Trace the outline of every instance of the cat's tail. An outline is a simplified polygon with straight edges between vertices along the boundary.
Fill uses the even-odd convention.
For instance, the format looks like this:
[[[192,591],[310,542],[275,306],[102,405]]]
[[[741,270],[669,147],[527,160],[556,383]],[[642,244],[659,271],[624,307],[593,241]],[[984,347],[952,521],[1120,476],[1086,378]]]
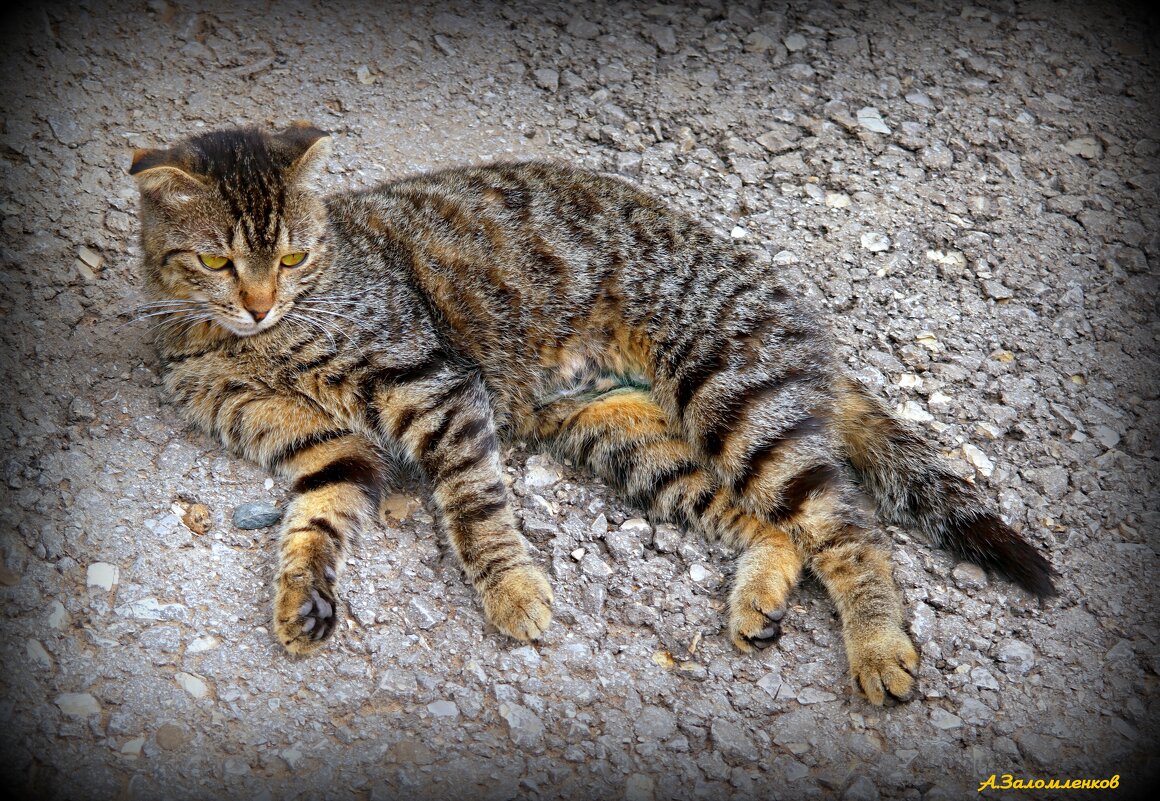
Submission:
[[[836,426],[843,442],[846,457],[854,469],[863,490],[874,500],[881,518],[889,524],[918,529],[939,545],[961,558],[1003,574],[1041,598],[1057,594],[1051,577],[1059,575],[1043,556],[990,509],[973,485],[953,474],[931,446],[894,415],[856,380],[843,376],[837,388]]]

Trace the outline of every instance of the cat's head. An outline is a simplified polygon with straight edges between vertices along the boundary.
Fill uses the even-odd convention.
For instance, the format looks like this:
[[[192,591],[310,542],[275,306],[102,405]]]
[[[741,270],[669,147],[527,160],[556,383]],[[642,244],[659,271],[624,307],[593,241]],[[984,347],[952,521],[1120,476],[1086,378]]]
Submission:
[[[184,306],[173,303],[168,308],[190,309],[239,336],[249,336],[272,327],[293,306],[294,300],[316,281],[325,260],[326,212],[312,179],[328,153],[328,134],[305,123],[296,123],[280,133],[268,134],[255,129],[222,130],[190,138],[169,149],[136,150],[129,173],[136,178],[141,195],[143,253],[150,289],[161,298],[187,302]]]

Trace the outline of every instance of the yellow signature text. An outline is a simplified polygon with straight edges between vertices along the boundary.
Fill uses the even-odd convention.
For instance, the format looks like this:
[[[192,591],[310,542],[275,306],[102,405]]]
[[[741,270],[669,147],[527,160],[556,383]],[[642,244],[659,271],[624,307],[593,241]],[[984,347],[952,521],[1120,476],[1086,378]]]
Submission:
[[[988,789],[1004,790],[1037,789],[1115,789],[1119,786],[1120,777],[1118,773],[1109,779],[1023,779],[1017,778],[1010,774],[993,774],[978,787],[978,792]]]

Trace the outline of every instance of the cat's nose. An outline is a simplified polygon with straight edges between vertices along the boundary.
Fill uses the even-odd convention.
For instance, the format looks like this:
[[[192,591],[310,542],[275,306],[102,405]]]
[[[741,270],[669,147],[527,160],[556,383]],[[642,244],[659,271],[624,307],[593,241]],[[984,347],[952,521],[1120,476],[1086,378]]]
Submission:
[[[244,308],[252,317],[255,322],[261,322],[268,314],[273,306],[274,298],[270,295],[256,295],[252,293],[243,293],[241,300]]]

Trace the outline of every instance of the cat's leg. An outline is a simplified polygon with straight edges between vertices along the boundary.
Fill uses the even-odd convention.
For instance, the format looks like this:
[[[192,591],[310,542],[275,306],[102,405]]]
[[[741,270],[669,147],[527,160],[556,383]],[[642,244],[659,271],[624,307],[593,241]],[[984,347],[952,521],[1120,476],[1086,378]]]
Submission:
[[[353,538],[373,519],[378,507],[382,469],[379,454],[365,437],[331,429],[287,443],[276,462],[281,472],[292,478],[294,489],[299,493],[289,506],[281,526],[279,562],[274,610],[274,631],[280,642],[292,653],[306,653],[314,650],[331,634],[339,618],[336,596],[337,584]]]
[[[512,508],[510,493],[503,479],[497,431],[488,394],[479,376],[447,368],[433,369],[427,377],[409,383],[379,387],[371,404],[374,423],[386,440],[399,444],[430,481],[439,524],[461,562],[467,576],[479,594],[487,619],[504,633],[522,641],[539,638],[551,620],[552,589],[542,571],[533,564]]]
[[[724,485],[729,487],[743,507],[790,534],[832,595],[841,616],[849,660],[856,685],[875,703],[882,703],[886,692],[903,698],[911,688],[918,654],[901,628],[901,601],[893,579],[888,550],[880,535],[866,527],[833,424],[835,395],[831,347],[817,323],[793,307],[784,291],[772,286],[738,284],[736,291],[720,297],[720,307],[706,314],[705,325],[688,325],[655,345],[659,358],[654,390],[659,402]]]
[[[802,565],[801,553],[785,531],[740,508],[727,487],[722,487],[686,441],[674,433],[667,418],[645,389],[627,388],[586,396],[562,398],[538,408],[531,433],[559,455],[589,469],[647,510],[652,518],[675,522],[741,551],[729,600],[729,635],[741,651],[767,647],[778,638],[788,596],[798,579]]]
[[[354,433],[314,404],[289,396],[271,394],[266,384],[230,377],[210,386],[177,383],[178,392],[191,392],[190,403],[207,429],[214,432],[232,449],[290,479],[297,493],[287,509],[279,531],[279,552],[273,620],[274,633],[284,647],[295,654],[313,651],[332,633],[338,619],[336,588],[351,541],[376,512],[382,474],[380,454],[369,440]]]

